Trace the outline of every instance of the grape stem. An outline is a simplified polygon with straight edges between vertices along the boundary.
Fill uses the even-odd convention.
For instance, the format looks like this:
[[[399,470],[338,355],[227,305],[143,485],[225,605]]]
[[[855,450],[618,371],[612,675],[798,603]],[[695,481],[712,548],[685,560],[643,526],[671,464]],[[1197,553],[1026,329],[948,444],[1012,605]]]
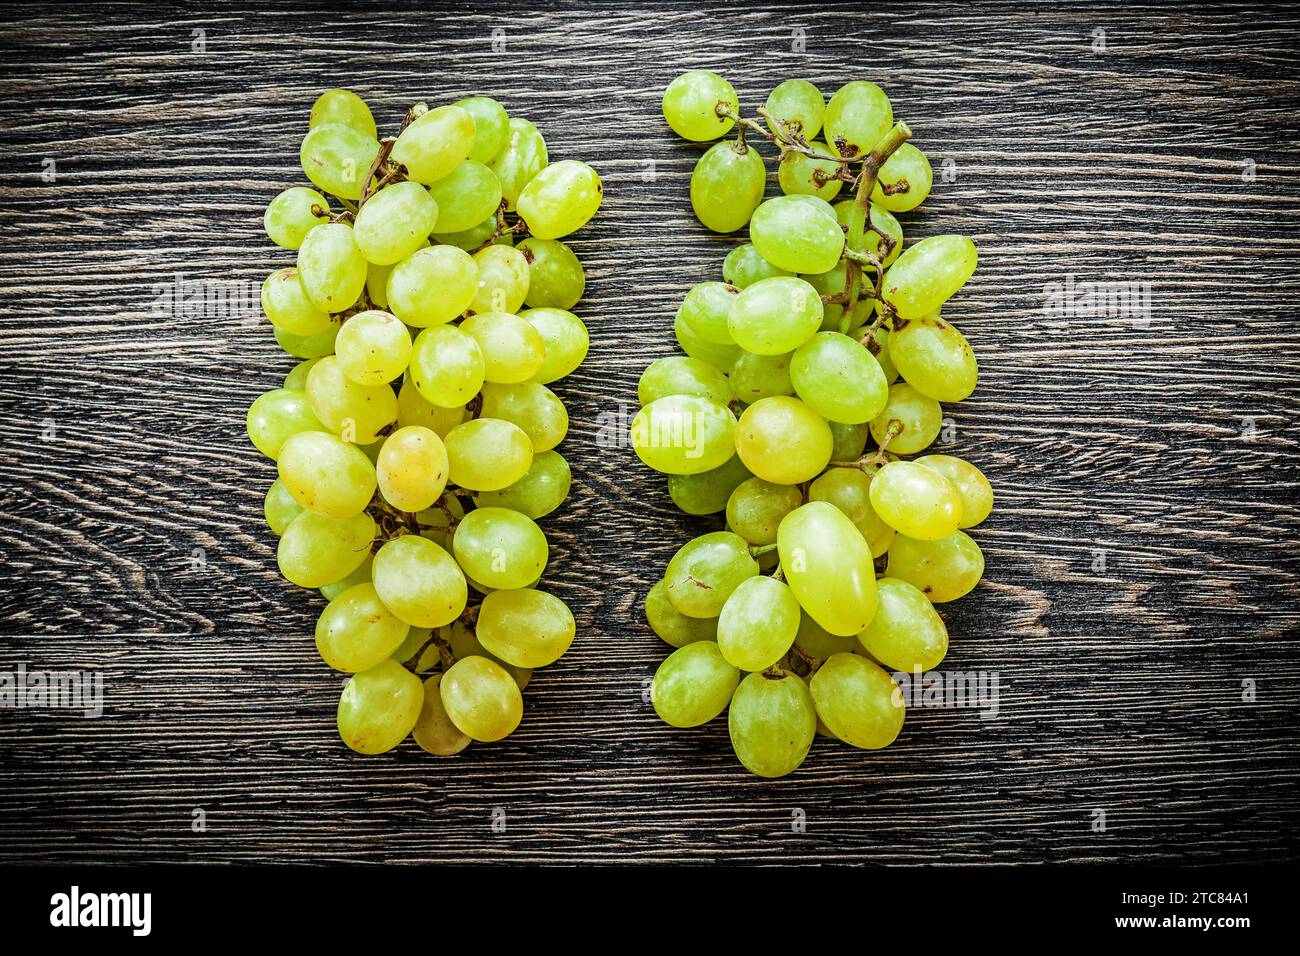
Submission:
[[[912,136],[907,123],[899,122],[873,147],[863,160],[863,168],[857,179],[855,201],[849,213],[846,253],[866,253],[866,233],[870,231],[880,232],[883,244],[886,237],[874,224],[871,217],[871,196],[881,167],[896,150]],[[851,316],[859,299],[861,264],[850,257],[846,271],[846,286],[849,297],[845,311]],[[880,300],[884,269],[877,259],[878,271],[876,298]],[[881,250],[888,256],[890,250]]]
[[[869,455],[864,455],[854,461],[832,461],[828,463],[830,467],[851,468],[866,471],[874,466],[883,465],[895,459],[886,452],[888,444],[903,431],[903,424],[896,419],[891,419],[885,434],[879,443],[877,450]]]
[[[751,557],[756,558],[776,550],[778,546],[775,544],[760,546],[750,546],[749,551]]]
[[[738,132],[738,141],[743,144],[746,129],[756,133],[779,147],[778,162],[789,153],[794,153],[815,159],[844,164],[848,164],[861,161],[861,157],[853,156],[838,156],[821,153],[811,147],[807,140],[801,133],[791,131],[789,121],[774,119],[765,108],[759,107],[757,111],[763,118],[771,122],[775,132],[754,120],[746,118],[734,111],[724,101],[720,101],[714,109],[718,116],[733,120],[740,128]]]
[[[414,673],[419,673],[419,663],[430,646],[438,644],[441,653],[444,642],[441,642],[436,628],[432,633],[428,640],[426,640],[412,657],[403,662],[402,666]]]

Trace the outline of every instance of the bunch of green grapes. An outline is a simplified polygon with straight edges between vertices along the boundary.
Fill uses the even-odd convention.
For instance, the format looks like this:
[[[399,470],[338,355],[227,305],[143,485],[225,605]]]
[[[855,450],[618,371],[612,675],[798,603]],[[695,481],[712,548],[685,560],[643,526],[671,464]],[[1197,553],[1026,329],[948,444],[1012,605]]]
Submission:
[[[917,207],[931,188],[930,165],[877,85],[849,82],[827,101],[813,84],[797,79],[775,87],[761,112],[766,125],[740,117],[734,89],[718,74],[691,71],[674,80],[663,97],[664,114],[672,129],[691,140],[716,139],[739,126],[737,139],[715,144],[698,160],[690,195],[701,222],[718,232],[749,226],[749,240],[726,255],[720,280],[690,288],[675,316],[676,337],[686,355],[658,359],[642,374],[630,441],[644,464],[668,475],[669,494],[682,510],[693,515],[725,514],[726,528],[694,539],[678,550],[645,601],[651,628],[675,649],[653,677],[652,702],[661,719],[678,728],[702,724],[727,711],[733,749],[746,769],[768,778],[786,775],[801,765],[817,733],[865,749],[883,748],[901,732],[905,707],[890,671],[932,670],[946,655],[949,634],[934,606],[966,595],[982,577],[985,558],[967,531],[984,521],[994,505],[992,487],[976,465],[946,454],[923,454],[942,430],[942,402],[959,402],[975,389],[978,372],[973,350],[940,310],[974,273],[978,254],[970,239],[956,235],[929,236],[905,250],[896,213]],[[758,133],[778,146],[781,195],[764,200],[764,161],[745,133]]]
[[[278,566],[289,582],[319,590],[327,601],[315,629],[316,646],[327,665],[350,675],[336,714],[342,741],[359,753],[388,752],[409,735],[428,753],[454,755],[473,741],[499,741],[518,727],[530,672],[558,660],[575,637],[575,619],[561,599],[536,587],[548,563],[548,541],[536,522],[559,506],[570,491],[570,466],[556,449],[568,431],[567,409],[548,385],[576,370],[588,351],[588,330],[571,310],[584,293],[584,269],[563,239],[590,220],[602,202],[602,180],[587,164],[568,160],[551,163],[539,129],[481,95],[433,109],[413,107],[396,137],[379,140],[371,109],[353,92],[330,89],[316,100],[299,158],[313,188],[295,185],[273,198],[265,213],[265,230],[274,243],[297,252],[296,263],[267,277],[261,303],[281,347],[301,362],[248,409],[247,435],[279,470],[265,498],[265,519],[278,537]]]

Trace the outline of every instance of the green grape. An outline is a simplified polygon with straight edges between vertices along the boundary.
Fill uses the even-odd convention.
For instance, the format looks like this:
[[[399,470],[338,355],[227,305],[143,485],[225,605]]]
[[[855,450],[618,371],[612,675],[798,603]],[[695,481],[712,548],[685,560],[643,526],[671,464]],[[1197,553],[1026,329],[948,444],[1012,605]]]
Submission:
[[[631,423],[630,436],[634,450],[643,463],[655,470],[669,474],[695,474],[712,470],[726,463],[735,452],[736,419],[728,407],[700,396],[677,394],[657,399],[641,409]]]
[[[777,267],[766,261],[751,243],[746,243],[732,249],[724,259],[723,274],[725,282],[739,289],[743,289],[762,279],[793,275],[786,270]]]
[[[562,504],[568,494],[571,483],[571,469],[567,462],[558,452],[552,450],[536,453],[528,470],[522,478],[502,489],[479,492],[474,499],[478,507],[498,507],[512,509],[536,520],[552,512]]]
[[[380,600],[372,584],[362,583],[350,588],[332,600],[319,617],[315,630],[316,647],[325,663],[337,670],[352,673],[368,670],[385,660],[404,642],[409,626],[396,618]]]
[[[748,407],[742,414],[735,432],[736,451],[753,474],[776,484],[794,485],[810,480],[820,474],[830,460],[833,441],[827,421],[800,400],[785,396],[774,396],[761,399]]]
[[[893,126],[892,106],[885,92],[876,84],[865,81],[853,81],[839,88],[832,96],[826,108],[823,121],[826,141],[838,149],[840,155],[855,156],[868,152]]]
[[[338,356],[327,356],[316,364],[308,374],[306,394],[312,410],[324,426],[347,441],[365,445],[374,442],[383,428],[393,422],[397,416],[397,403],[395,394],[389,385],[369,386],[359,384],[345,375]]]
[[[958,457],[938,454],[916,458],[913,463],[927,468],[943,476],[956,491],[961,502],[962,517],[958,528],[968,528],[976,526],[983,522],[992,511],[994,496],[993,490],[988,480],[976,466]]]
[[[668,488],[670,496],[679,509],[688,514],[699,515],[713,514],[725,509],[729,498],[735,488],[750,477],[750,473],[736,455],[719,467],[701,473],[668,476]]]
[[[528,291],[524,301],[529,307],[562,310],[571,309],[581,298],[585,288],[585,276],[580,262],[568,246],[557,240],[530,237],[519,244],[518,249],[524,256],[529,269]]]
[[[451,543],[454,527],[466,511],[455,494],[444,494],[431,508],[423,510],[416,515],[417,523],[421,529],[420,535],[432,541],[450,554],[452,547]]]
[[[855,460],[863,454],[869,433],[869,426],[865,424],[849,424],[834,422],[828,422],[832,432],[833,444],[831,460],[841,462]]]
[[[654,632],[674,649],[699,641],[712,641],[716,639],[718,618],[694,618],[683,614],[674,607],[667,597],[667,584],[660,579],[647,594],[645,601],[645,612],[647,621]]]
[[[820,160],[791,151],[778,165],[778,183],[784,194],[796,194],[813,195],[827,201],[833,200],[843,187],[843,180],[836,177],[841,164],[834,159]],[[837,154],[823,142],[811,142],[810,146],[815,153],[834,158]]]
[[[540,577],[546,567],[549,551],[545,536],[535,522],[522,513],[506,508],[488,507],[474,509],[464,517],[456,528],[453,540],[453,551],[457,561],[469,577],[493,589],[510,589],[529,587]]]
[[[853,523],[833,504],[813,500],[791,512],[782,522],[778,532],[778,550],[784,575],[801,607],[826,631],[841,636],[859,633],[869,623],[876,609],[874,570],[870,549]]]
[[[889,394],[889,388],[879,364],[867,349],[853,339],[835,332],[819,332],[796,350],[790,362],[790,375],[796,394],[816,412],[829,420],[850,424],[861,424],[871,421],[884,410]]]
[[[544,358],[533,379],[542,384],[549,384],[566,376],[576,370],[586,356],[589,346],[589,337],[586,327],[576,315],[562,308],[541,307],[526,310],[518,315],[535,328],[542,338],[544,345]]]
[[[835,736],[852,746],[864,749],[881,749],[894,741],[902,727],[905,717],[905,707],[897,686],[887,672],[861,655],[841,652],[828,658],[809,681],[809,687],[818,716]]]
[[[309,130],[327,124],[339,124],[353,128],[373,138],[377,136],[377,127],[370,109],[367,105],[357,94],[345,89],[333,89],[323,92],[316,100],[309,115]]]
[[[521,668],[498,659],[481,644],[474,629],[459,620],[452,624],[446,635],[447,642],[450,647],[453,658],[458,661],[470,657],[479,657],[487,659],[500,666],[512,677],[521,692],[530,682],[532,671],[526,668]]]
[[[426,679],[423,684],[423,701],[420,714],[412,731],[412,736],[419,746],[427,752],[439,756],[452,756],[464,750],[471,742],[471,738],[458,729],[452,721],[442,700],[440,685],[444,674],[436,673]]]
[[[327,223],[316,228],[307,234],[298,252],[297,263],[298,279],[307,298],[322,311],[334,313],[342,312],[356,303],[365,287],[367,272],[367,264],[354,239],[352,227],[344,223]]]
[[[973,589],[983,575],[985,560],[977,544],[963,531],[958,530],[948,537],[935,541],[923,541],[898,535],[890,549],[886,575],[912,583],[934,603],[944,603],[958,599]]]
[[[593,217],[601,204],[604,190],[599,175],[587,164],[571,160],[565,160],[546,167],[531,178],[518,195],[516,205],[519,216],[527,223],[531,234],[541,239],[558,239],[577,231]]]
[[[486,383],[482,390],[482,404],[480,413],[483,417],[503,420],[514,423],[528,435],[535,453],[551,450],[562,441],[568,429],[569,419],[564,404],[549,388],[536,382],[529,381],[515,384]]]
[[[464,575],[451,555],[435,542],[419,535],[405,534],[384,543],[374,557],[372,572],[373,583],[380,599],[397,618],[412,626],[434,628],[443,627],[457,618],[466,607],[468,590]]]
[[[727,522],[729,528],[752,545],[762,546],[777,542],[777,530],[784,517],[803,503],[803,496],[799,489],[791,485],[777,484],[755,477],[750,477],[735,488],[726,504]]]
[[[485,657],[469,656],[457,661],[443,676],[440,686],[441,698],[448,717],[457,728],[474,740],[488,742],[503,739],[516,729],[522,718],[523,701],[519,686],[509,672],[499,664]]]
[[[380,265],[394,265],[428,243],[428,237],[440,215],[439,205],[424,186],[414,182],[401,182],[390,185],[369,197],[356,214],[353,232],[357,247],[369,263]]]
[[[435,182],[429,188],[429,194],[436,203],[436,223],[430,231],[442,234],[455,233],[470,229],[493,217],[502,197],[501,185],[495,173],[483,163],[467,160],[456,167],[451,173]]]
[[[732,391],[726,375],[707,363],[687,356],[672,356],[655,360],[643,372],[638,383],[638,401],[645,406],[660,398],[670,395],[693,395],[708,399],[721,405],[727,405],[732,399]]]
[[[962,503],[957,491],[940,473],[909,461],[893,461],[883,466],[872,479],[870,493],[872,505],[881,519],[904,535],[923,540],[936,540],[947,537],[957,530],[962,517]]]
[[[558,597],[536,589],[496,590],[484,598],[475,629],[479,640],[494,655],[516,666],[532,669],[551,664],[567,651],[575,636],[575,622],[571,611]]]
[[[821,208],[807,200],[817,198],[796,195],[775,197],[764,202],[755,210],[750,226],[751,239],[759,254],[771,264],[791,272],[816,274],[829,271],[839,261],[845,245],[845,236],[831,207]]]
[[[803,613],[794,643],[797,648],[809,657],[819,661],[825,660],[835,654],[853,652],[861,647],[856,636],[846,636],[832,635],[824,629],[808,614]]]
[[[697,336],[712,344],[726,346],[735,345],[728,323],[738,299],[737,289],[720,282],[705,282],[696,285],[688,291],[677,311],[677,319]]]
[[[879,258],[886,267],[892,264],[902,252],[903,232],[901,225],[892,212],[873,203],[870,207],[872,224],[886,234],[893,242],[887,255],[881,256],[882,239],[879,232],[868,230],[864,232],[865,244],[863,251]],[[834,211],[841,226],[849,227],[855,210],[855,199],[846,199],[834,204]],[[861,303],[870,312],[873,301],[865,300]]]
[[[343,324],[335,343],[340,368],[347,377],[360,385],[377,386],[387,384],[406,371],[412,349],[412,341],[407,327],[391,314],[378,310],[369,310],[354,315]]]
[[[376,469],[378,487],[385,500],[399,511],[418,512],[431,507],[444,491],[449,471],[447,452],[440,436],[428,428],[416,425],[399,428],[384,439],[378,458]]]
[[[733,592],[724,605],[718,621],[717,640],[719,648],[727,661],[743,671],[757,672],[773,666],[790,650],[799,627],[800,607],[789,587],[783,582],[764,576],[756,576],[743,581]]]
[[[426,401],[437,407],[461,409],[478,393],[484,384],[486,367],[483,353],[475,339],[456,326],[439,325],[422,330],[415,339],[409,365],[408,379]]]
[[[877,181],[872,192],[871,201],[892,212],[907,212],[919,206],[930,193],[933,180],[931,164],[923,152],[913,144],[905,141],[885,162],[879,171]],[[905,189],[888,193],[881,187],[886,184],[896,188],[905,180],[907,185]]]
[[[548,163],[548,151],[542,135],[532,123],[517,117],[511,117],[508,121],[508,130],[503,144],[489,164],[498,177],[507,203],[507,210],[515,211],[518,198],[525,187]]]
[[[759,281],[749,286],[738,295],[728,320],[728,328],[734,341],[747,351],[763,355],[780,355],[793,351],[815,334],[821,325],[824,307],[819,294],[808,282],[795,277],[777,277]]]
[[[435,232],[432,238],[441,244],[451,245],[471,253],[490,242],[507,245],[513,245],[512,233],[508,232],[496,236],[497,221],[494,209],[493,213],[477,224],[468,229],[450,233]]]
[[[278,461],[279,477],[294,498],[306,509],[327,516],[345,518],[361,513],[370,502],[376,488],[375,469],[364,453],[355,446],[323,431],[303,431],[289,438],[283,445]]]
[[[775,355],[761,355],[750,352],[742,352],[731,369],[730,384],[736,398],[743,402],[752,404],[762,398],[793,395],[794,389],[790,376],[791,353]]]
[[[873,558],[881,556],[887,551],[895,536],[895,530],[877,514],[871,500],[872,478],[856,468],[832,468],[810,484],[808,495],[809,501],[825,501],[837,507],[853,523],[869,546]]]
[[[338,707],[337,720],[340,736],[347,746],[358,753],[375,754],[386,752],[397,746],[414,728],[422,709],[424,694],[420,679],[397,662],[390,659],[352,677],[344,688]]]
[[[319,588],[320,593],[327,601],[331,601],[352,587],[357,585],[371,582],[373,560],[372,555],[367,554],[365,560],[346,576]]]
[[[459,164],[467,158],[475,142],[475,119],[469,112],[457,106],[444,106],[426,112],[410,123],[398,137],[390,155],[392,160],[406,166],[408,180],[428,185],[451,174]]]
[[[897,318],[890,336],[891,355],[899,372],[907,382],[923,394],[942,402],[962,401],[972,393],[978,381],[978,366],[972,350],[964,336],[953,326],[936,316],[913,320]]]
[[[931,603],[921,591],[906,581],[885,577],[877,581],[879,605],[871,625],[857,636],[864,649],[884,665],[897,671],[928,671],[939,665],[946,654],[949,642],[946,627]]]
[[[888,443],[890,451],[899,454],[913,454],[929,446],[937,436],[942,426],[942,410],[938,402],[905,383],[897,383],[889,387],[889,396],[885,408],[870,424],[871,432],[877,443],[883,445],[888,435],[894,434]]]
[[[718,617],[726,601],[742,581],[759,574],[758,564],[750,554],[747,541],[732,532],[720,531],[697,537],[681,547],[669,562],[665,575],[667,595],[672,604],[682,613],[692,617],[707,618]]]
[[[767,124],[771,132],[780,134],[783,130],[800,133],[804,138],[811,141],[821,130],[825,108],[824,96],[818,88],[808,80],[788,79],[776,86],[767,97],[765,108],[769,116]]]
[[[269,528],[278,536],[282,535],[294,518],[304,510],[293,497],[278,476],[268,489],[264,502],[264,515]]]
[[[876,329],[867,345],[868,350],[875,356],[885,375],[887,382],[894,383],[898,377],[898,372],[890,352],[889,347],[891,336],[888,330],[881,326]],[[856,330],[853,334],[857,334]]]
[[[366,294],[373,306],[379,309],[387,310],[389,307],[387,295],[387,284],[393,268],[393,265],[379,265],[369,262],[367,266],[366,289]]]
[[[974,243],[965,236],[948,234],[925,238],[905,251],[886,273],[883,293],[885,301],[892,305],[901,319],[918,319],[933,315],[954,294],[964,285],[977,268],[978,254]]]
[[[397,401],[398,414],[397,421],[398,427],[423,426],[443,438],[457,425],[466,419],[464,406],[447,408],[432,404],[423,397],[409,375],[403,382],[399,391]]]
[[[278,459],[287,440],[298,433],[311,430],[324,432],[328,430],[313,413],[304,390],[283,388],[269,391],[261,395],[250,405],[246,419],[247,432],[252,443],[260,452],[273,460]]]
[[[687,644],[677,649],[661,663],[654,676],[651,686],[651,701],[658,716],[671,726],[682,728],[699,726],[717,717],[727,706],[739,682],[739,671],[724,659],[716,643],[702,640]]]
[[[485,164],[492,160],[505,141],[509,124],[509,116],[501,103],[489,97],[483,96],[471,96],[451,104],[464,110],[471,115],[474,121],[475,132],[474,143],[468,158],[473,161]]]
[[[305,388],[306,380],[311,368],[318,362],[319,358],[304,360],[295,365],[285,377],[283,383],[284,388],[301,390]]]
[[[460,323],[459,329],[477,342],[484,360],[485,381],[500,384],[510,384],[528,381],[539,371],[545,358],[545,341],[533,325],[511,313],[499,311],[487,311],[468,317]]]
[[[739,103],[733,87],[719,74],[707,71],[688,71],[677,76],[664,91],[662,102],[663,114],[670,128],[685,139],[697,142],[720,138],[728,133],[734,125],[734,119],[719,114],[718,108],[722,107],[724,112],[738,115]]]
[[[695,165],[690,182],[690,196],[693,209],[700,222],[713,232],[728,233],[741,228],[747,223],[763,197],[766,181],[766,168],[761,154],[754,148],[735,142],[719,142],[706,151]]]
[[[369,555],[376,531],[375,522],[365,513],[348,518],[334,518],[304,510],[286,529],[280,539],[277,550],[277,562],[282,575],[292,583],[308,588],[318,588],[344,578],[358,568]]]
[[[846,260],[841,260],[828,272],[802,276],[801,278],[814,288],[822,296],[840,295],[846,293],[848,280]],[[842,324],[844,308],[842,304],[832,302],[824,304],[822,321],[820,327],[821,331],[838,331]]]
[[[530,277],[527,260],[521,251],[509,246],[491,245],[474,254],[474,259],[478,272],[478,287],[471,305],[474,312],[481,313],[495,312],[517,314],[528,292]]]
[[[733,748],[740,762],[753,773],[766,778],[778,778],[791,773],[801,765],[807,755],[817,731],[817,715],[812,697],[806,683],[795,674],[785,670],[749,674],[737,687],[731,701],[728,716],[729,733]]]
[[[268,237],[275,243],[284,248],[295,250],[299,248],[306,233],[316,226],[329,221],[331,210],[328,202],[320,193],[306,187],[291,187],[280,192],[268,205],[264,214],[264,228]],[[313,207],[319,207],[320,213],[313,211]]]
[[[501,490],[523,478],[532,465],[533,449],[527,434],[513,423],[492,418],[479,418],[465,422],[450,431],[444,440],[449,460],[450,482],[462,488],[478,492]]]
[[[289,354],[300,359],[313,359],[327,356],[333,352],[334,343],[340,327],[339,322],[333,321],[321,332],[311,336],[296,335],[274,326],[275,341]]]
[[[346,200],[358,201],[365,186],[364,180],[379,151],[379,144],[374,135],[337,123],[327,123],[311,129],[301,144],[300,164],[308,179],[324,192]]]
[[[389,309],[409,326],[425,328],[446,323],[465,313],[473,303],[479,287],[478,269],[474,259],[466,252],[453,246],[444,245],[420,249],[395,265],[389,277],[386,288]]]
[[[705,362],[724,372],[728,372],[742,352],[738,345],[721,345],[707,341],[698,335],[679,315],[674,321],[674,333],[679,345],[688,356]]]

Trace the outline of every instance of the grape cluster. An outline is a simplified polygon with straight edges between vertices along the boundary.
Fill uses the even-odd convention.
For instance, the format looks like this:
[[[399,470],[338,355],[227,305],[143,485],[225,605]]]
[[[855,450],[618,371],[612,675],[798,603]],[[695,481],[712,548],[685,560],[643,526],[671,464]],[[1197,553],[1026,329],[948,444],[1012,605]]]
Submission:
[[[690,288],[675,316],[675,336],[686,355],[658,359],[641,376],[630,440],[642,462],[668,476],[669,494],[680,509],[695,516],[725,512],[727,529],[696,537],[677,551],[644,603],[652,629],[676,650],[659,666],[652,683],[653,708],[668,725],[691,728],[727,710],[732,747],[746,769],[768,778],[788,774],[801,764],[818,732],[862,749],[884,748],[900,733],[906,707],[889,671],[932,670],[947,654],[948,632],[934,605],[962,597],[982,578],[985,559],[966,530],[983,522],[993,507],[992,487],[977,467],[952,455],[920,454],[936,440],[944,420],[940,402],[959,402],[974,390],[979,372],[971,347],[939,311],[976,270],[976,246],[963,235],[934,235],[904,249],[897,213],[914,209],[931,191],[931,167],[878,85],[851,81],[826,101],[815,85],[799,79],[775,87],[756,121],[742,117],[732,85],[715,73],[695,71],[676,77],[663,96],[663,114],[674,132],[696,142],[737,134],[708,148],[693,170],[690,197],[700,222],[718,233],[749,226],[750,242],[731,249],[723,264],[723,279]],[[760,136],[778,146],[780,196],[764,199],[767,166],[746,136]]]
[[[557,508],[570,491],[570,467],[556,449],[568,430],[568,412],[548,385],[576,370],[588,351],[588,331],[571,310],[585,291],[582,266],[561,238],[584,226],[601,205],[602,183],[590,166],[574,161],[551,163],[540,131],[481,95],[430,110],[420,103],[408,113],[397,136],[380,141],[370,107],[348,90],[329,90],[316,100],[300,155],[302,169],[315,188],[290,187],[271,200],[263,220],[270,240],[297,253],[296,266],[271,273],[262,289],[262,306],[284,351],[302,360],[278,388],[256,398],[246,416],[249,438],[279,469],[265,499],[265,519],[278,537],[278,566],[285,578],[328,599],[315,628],[316,647],[327,665],[350,675],[337,708],[338,730],[347,747],[367,755],[391,750],[410,734],[426,752],[450,756],[475,741],[498,741],[518,727],[530,671],[558,660],[575,637],[575,619],[561,599],[535,587],[548,564],[548,542],[535,521]]]

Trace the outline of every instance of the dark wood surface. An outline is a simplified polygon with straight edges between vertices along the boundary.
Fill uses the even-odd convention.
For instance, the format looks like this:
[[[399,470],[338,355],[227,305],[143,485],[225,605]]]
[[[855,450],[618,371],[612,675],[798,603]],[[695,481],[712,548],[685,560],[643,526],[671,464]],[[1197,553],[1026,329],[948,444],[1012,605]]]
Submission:
[[[1258,7],[910,5],[890,14],[742,3],[705,14],[688,5],[461,12],[396,3],[363,17],[243,6],[14,8],[0,28],[0,312],[0,668],[92,668],[107,675],[104,717],[0,709],[0,861],[678,861],[948,863],[1050,861],[1216,862],[1297,858],[1300,690],[1297,534],[1300,224],[1298,18]],[[600,415],[634,408],[636,378],[650,359],[673,352],[671,313],[690,284],[716,277],[731,240],[710,237],[689,213],[687,178],[700,149],[673,137],[658,112],[663,86],[692,66],[724,70],[751,112],[781,78],[807,76],[828,92],[853,77],[881,82],[935,163],[956,172],[904,226],[910,238],[956,230],[978,241],[981,269],[944,315],[966,331],[983,365],[979,391],[954,409],[955,451],[983,466],[999,494],[996,514],[975,534],[989,560],[983,585],[943,612],[954,640],[945,668],[998,671],[1003,695],[995,721],[968,710],[913,709],[896,745],[871,754],[819,740],[800,771],[777,783],[750,777],[732,757],[723,721],[689,733],[665,727],[642,700],[643,684],[667,650],[644,624],[639,603],[677,545],[720,522],[682,517],[628,448],[597,448]],[[332,85],[358,90],[390,129],[412,101],[488,93],[541,126],[554,158],[586,159],[605,176],[606,205],[572,244],[586,266],[590,360],[559,388],[574,422],[563,448],[577,476],[571,501],[544,523],[554,551],[545,583],[576,607],[580,632],[572,651],[528,687],[524,724],[508,741],[437,760],[408,744],[388,756],[361,759],[340,746],[333,720],[341,678],[319,663],[310,634],[323,600],[279,580],[260,502],[275,470],[248,445],[244,409],[291,366],[263,325],[224,315],[172,317],[154,311],[157,290],[176,277],[253,283],[292,258],[263,237],[260,211],[276,190],[301,181],[296,152],[314,96]],[[1149,281],[1150,323],[1130,315],[1047,321],[1048,288],[1068,279]]]

